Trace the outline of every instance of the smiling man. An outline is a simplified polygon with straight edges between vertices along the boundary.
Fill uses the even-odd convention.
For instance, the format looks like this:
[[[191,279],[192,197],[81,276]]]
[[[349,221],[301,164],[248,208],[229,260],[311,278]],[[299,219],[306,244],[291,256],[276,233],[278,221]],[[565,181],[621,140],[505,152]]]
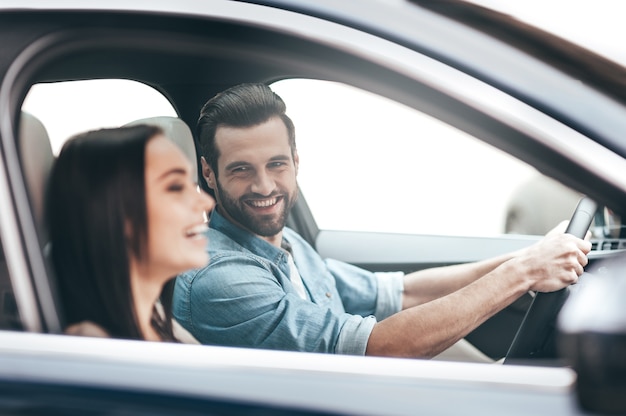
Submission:
[[[222,170],[218,172],[220,180],[205,158],[202,159],[203,172],[209,185],[220,198],[221,213],[232,222],[266,239],[274,245],[280,245],[282,232],[289,212],[297,197],[297,187],[296,178],[298,162],[297,152],[291,149],[288,139],[289,133],[281,117],[273,117],[260,125],[244,128],[222,126],[217,129],[215,137],[216,147],[220,149]]]
[[[586,264],[591,243],[554,230],[538,243],[517,252],[474,263],[425,270],[405,275],[401,273],[373,273],[336,260],[322,258],[297,233],[285,226],[288,214],[297,197],[298,157],[293,123],[285,113],[285,103],[265,84],[243,84],[225,91],[207,102],[202,110],[197,129],[203,176],[216,197],[217,207],[211,215],[208,247],[211,259],[207,267],[178,276],[174,298],[174,316],[201,342],[207,344],[329,353],[415,357],[433,357],[456,343],[479,325],[529,290],[553,291],[575,282]]]

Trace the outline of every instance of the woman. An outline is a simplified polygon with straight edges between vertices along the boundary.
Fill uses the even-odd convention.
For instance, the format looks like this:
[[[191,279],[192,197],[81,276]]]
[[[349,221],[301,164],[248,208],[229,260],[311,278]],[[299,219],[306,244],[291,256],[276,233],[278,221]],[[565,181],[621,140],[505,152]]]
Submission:
[[[164,289],[174,276],[188,269],[204,266],[207,262],[204,214],[213,208],[214,202],[210,196],[198,190],[191,172],[190,162],[172,141],[166,138],[157,126],[138,126],[92,131],[74,137],[65,144],[53,168],[49,182],[46,212],[50,233],[52,262],[57,276],[66,321],[70,326],[66,333],[90,335],[105,335],[121,338],[172,341],[176,340],[171,314],[169,291]]]

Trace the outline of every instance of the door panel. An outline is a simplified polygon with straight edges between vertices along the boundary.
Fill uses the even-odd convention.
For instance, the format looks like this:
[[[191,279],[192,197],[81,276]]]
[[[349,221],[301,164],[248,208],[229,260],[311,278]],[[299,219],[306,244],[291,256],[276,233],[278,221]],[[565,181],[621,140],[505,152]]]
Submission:
[[[413,271],[433,266],[463,263],[480,260],[513,251],[527,246],[539,240],[540,236],[505,236],[490,238],[485,237],[441,236],[412,234],[338,231],[321,230],[317,236],[316,247],[322,257],[330,257],[350,263],[356,264],[379,270],[394,270]]]

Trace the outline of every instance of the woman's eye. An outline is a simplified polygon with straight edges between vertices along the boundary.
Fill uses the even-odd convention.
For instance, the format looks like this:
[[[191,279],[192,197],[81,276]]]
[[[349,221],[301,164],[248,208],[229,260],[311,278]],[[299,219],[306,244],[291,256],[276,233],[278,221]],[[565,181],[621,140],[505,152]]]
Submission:
[[[180,192],[184,190],[186,185],[177,183],[178,184],[172,184],[166,189],[171,192]]]

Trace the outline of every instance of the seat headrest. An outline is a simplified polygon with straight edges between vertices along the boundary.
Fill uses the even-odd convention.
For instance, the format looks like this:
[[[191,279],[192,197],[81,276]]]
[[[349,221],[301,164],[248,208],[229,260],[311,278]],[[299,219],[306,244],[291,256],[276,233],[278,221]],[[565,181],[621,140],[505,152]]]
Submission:
[[[166,136],[175,143],[176,143],[183,152],[189,159],[191,163],[193,176],[198,181],[198,172],[195,145],[192,132],[187,124],[179,118],[170,116],[156,116],[158,117],[153,117],[136,120],[126,124],[126,126],[141,124],[155,125],[161,128]]]
[[[47,183],[53,163],[55,159],[51,146],[48,134],[43,124],[34,116],[23,111],[20,118],[19,133],[19,145],[20,159],[23,170],[36,224],[39,229],[40,238],[43,238],[44,232],[44,200]]]

